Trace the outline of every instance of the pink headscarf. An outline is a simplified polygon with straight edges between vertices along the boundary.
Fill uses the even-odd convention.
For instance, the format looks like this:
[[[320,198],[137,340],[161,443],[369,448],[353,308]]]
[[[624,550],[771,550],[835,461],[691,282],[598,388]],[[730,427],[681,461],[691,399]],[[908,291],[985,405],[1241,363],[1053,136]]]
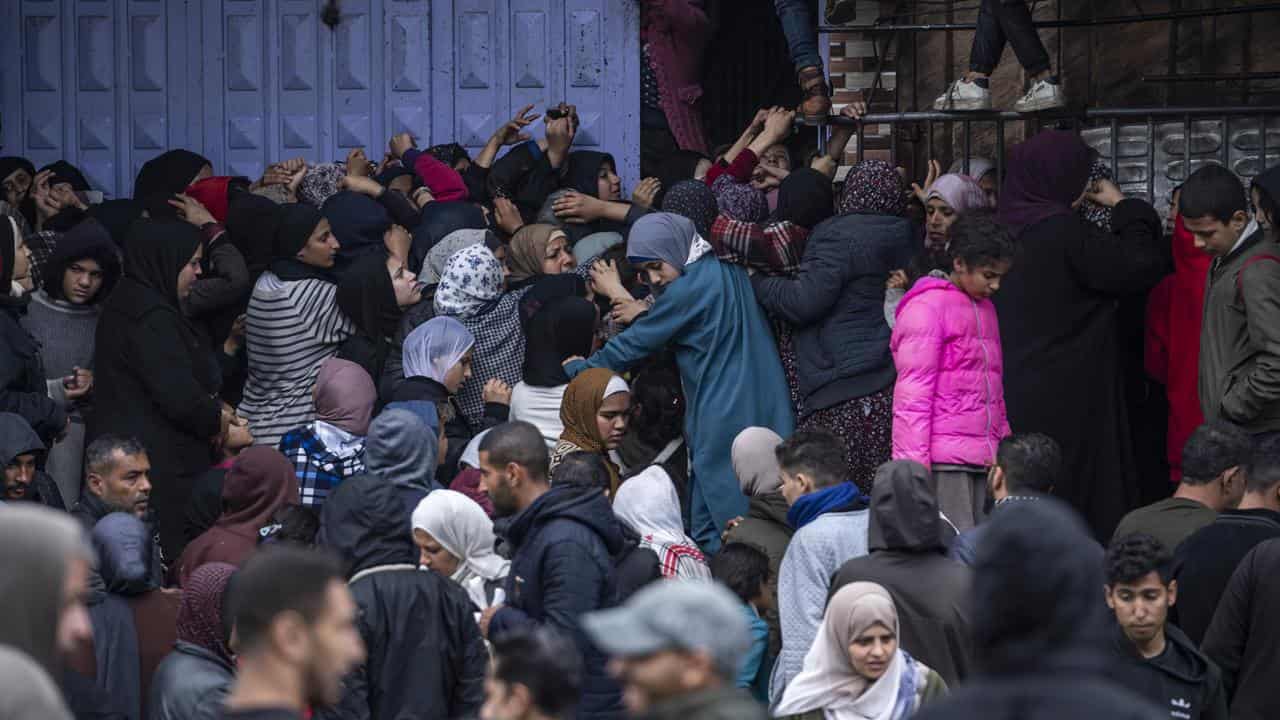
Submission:
[[[949,173],[938,178],[930,188],[926,200],[935,198],[939,198],[958,214],[962,215],[973,210],[989,208],[988,198],[978,183],[970,176]]]
[[[375,386],[367,371],[354,362],[331,357],[322,364],[318,373],[315,389],[316,418],[362,438],[367,435],[373,407],[377,397]]]

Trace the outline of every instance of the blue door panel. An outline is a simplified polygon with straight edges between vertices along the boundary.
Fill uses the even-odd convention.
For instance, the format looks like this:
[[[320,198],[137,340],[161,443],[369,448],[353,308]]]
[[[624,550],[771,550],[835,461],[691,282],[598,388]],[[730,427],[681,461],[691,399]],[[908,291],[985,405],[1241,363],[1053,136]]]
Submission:
[[[363,146],[371,160],[381,159],[389,135],[408,130],[424,145],[456,141],[477,153],[494,129],[527,103],[540,112],[561,98],[578,106],[582,122],[576,145],[615,153],[628,186],[638,180],[638,11],[634,0],[341,0],[342,21],[332,30],[320,21],[321,0],[4,0],[0,2],[0,26],[18,29],[17,42],[0,49],[0,114],[4,154],[23,154],[39,165],[64,157],[81,166],[93,186],[116,198],[130,194],[134,174],[145,161],[169,148],[186,147],[210,157],[216,172],[257,178],[270,160],[302,156],[313,163],[345,159],[350,149]]]

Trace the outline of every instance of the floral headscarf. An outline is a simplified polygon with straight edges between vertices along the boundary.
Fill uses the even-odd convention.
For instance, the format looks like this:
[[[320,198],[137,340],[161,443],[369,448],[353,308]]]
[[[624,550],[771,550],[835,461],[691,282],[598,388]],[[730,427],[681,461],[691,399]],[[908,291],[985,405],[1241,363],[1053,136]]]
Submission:
[[[483,245],[472,245],[455,252],[447,262],[434,298],[435,311],[439,314],[467,318],[478,314],[502,295],[504,283],[502,265],[488,248]]]
[[[336,163],[325,163],[308,168],[305,173],[298,187],[297,196],[300,201],[310,204],[318,208],[322,206],[327,199],[338,192],[341,180],[346,174],[343,166]]]
[[[864,160],[852,166],[845,180],[844,188],[838,202],[839,215],[860,214],[874,214],[900,216],[906,214],[907,198],[902,178],[893,166],[882,160]]]
[[[733,219],[748,222],[763,222],[769,214],[768,202],[764,192],[755,188],[749,183],[741,183],[727,173],[717,178],[712,186],[720,212]]]
[[[691,220],[694,224],[699,234],[705,237],[710,236],[710,229],[719,212],[717,197],[704,182],[696,180],[682,180],[666,190],[662,205],[662,211],[683,216]]]

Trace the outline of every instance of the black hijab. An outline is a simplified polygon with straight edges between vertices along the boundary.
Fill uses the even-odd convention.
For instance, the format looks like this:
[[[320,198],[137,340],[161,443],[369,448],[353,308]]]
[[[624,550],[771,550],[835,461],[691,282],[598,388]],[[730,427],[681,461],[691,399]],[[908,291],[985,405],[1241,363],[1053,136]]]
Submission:
[[[48,182],[50,187],[65,183],[70,185],[73,191],[80,192],[88,192],[92,190],[86,178],[78,168],[64,160],[58,160],[41,168],[42,172],[47,170],[52,172]]]
[[[255,278],[268,268],[275,257],[274,243],[284,214],[282,207],[268,198],[250,192],[230,194],[226,224],[228,239],[244,258],[251,274]]]
[[[187,222],[174,219],[151,218],[138,221],[131,226],[124,256],[124,268],[127,277],[157,293],[168,305],[180,309],[177,287],[178,276],[201,244],[203,236],[199,230]]]
[[[388,270],[386,253],[366,255],[356,260],[343,275],[338,285],[335,299],[340,310],[356,325],[358,333],[340,353],[340,357],[358,362],[377,381],[381,376],[391,345],[389,338],[397,336],[403,311],[397,304],[393,284]],[[368,348],[362,351],[357,346]]]
[[[333,233],[340,243],[339,266],[343,272],[355,260],[367,254],[379,255],[384,252],[384,235],[393,223],[385,208],[369,196],[345,190],[333,195],[326,200],[321,210],[322,214],[329,222]]]
[[[697,151],[680,149],[668,155],[660,165],[658,178],[661,183],[661,192],[664,196],[668,190],[680,182],[688,180],[696,180],[695,175],[698,164],[703,160],[710,160],[706,156]],[[663,198],[659,197],[658,202],[659,206]]]
[[[336,282],[331,269],[318,267],[302,262],[296,256],[305,246],[311,234],[323,219],[320,210],[309,204],[303,203],[292,203],[279,206],[279,220],[274,237],[273,250],[273,258],[268,268],[283,281],[296,281],[310,279],[318,279],[330,282]]]
[[[37,173],[34,165],[28,159],[18,156],[4,156],[0,158],[0,182],[18,170],[25,170],[33,179]]]
[[[98,263],[103,273],[103,282],[97,294],[91,299],[90,304],[98,304],[108,296],[118,281],[121,274],[119,251],[106,227],[93,218],[88,218],[71,229],[60,238],[44,269],[44,290],[51,297],[58,300],[64,300],[62,279],[68,266],[81,259],[93,259]]]
[[[561,362],[572,356],[587,357],[590,353],[598,316],[596,305],[582,297],[570,296],[553,299],[538,310],[526,327],[526,348],[522,372],[524,383],[539,387],[555,387],[570,382]]]
[[[139,171],[134,184],[134,199],[143,203],[152,218],[167,217],[176,217],[176,209],[168,205],[168,201],[173,195],[184,192],[204,165],[212,165],[208,159],[196,153],[182,149],[174,149],[166,152],[146,162]]]
[[[586,297],[586,283],[583,277],[573,272],[550,275],[539,275],[532,278],[531,286],[521,299],[518,307],[519,319],[522,327],[528,332],[531,320],[543,307],[554,300],[566,297]]]
[[[11,289],[16,259],[16,251],[18,232],[15,219],[5,216],[0,216],[0,298],[10,298]]]
[[[88,211],[89,216],[99,222],[107,230],[117,247],[124,248],[130,226],[141,217],[144,210],[143,205],[137,201],[130,199],[114,199],[91,205]]]
[[[834,194],[832,182],[827,176],[812,168],[804,168],[792,172],[784,179],[779,188],[777,203],[773,219],[777,221],[788,221],[810,230],[834,214]]]
[[[561,187],[570,188],[592,197],[598,197],[599,186],[598,179],[600,169],[607,163],[616,170],[616,164],[612,155],[596,151],[576,151],[569,154],[564,183]]]

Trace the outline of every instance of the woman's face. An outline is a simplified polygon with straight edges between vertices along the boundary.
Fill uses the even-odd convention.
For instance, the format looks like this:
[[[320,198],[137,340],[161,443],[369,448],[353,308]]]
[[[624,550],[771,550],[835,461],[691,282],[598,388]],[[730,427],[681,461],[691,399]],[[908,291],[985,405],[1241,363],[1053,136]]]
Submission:
[[[63,296],[68,302],[78,305],[86,304],[92,301],[101,288],[104,278],[104,274],[99,263],[91,258],[81,258],[70,263],[64,273],[62,286]]]
[[[454,366],[450,368],[445,375],[443,383],[450,394],[456,394],[458,390],[464,382],[472,376],[471,367],[473,356],[473,349],[468,349]]]
[[[420,552],[420,566],[445,577],[451,577],[457,570],[461,562],[459,558],[446,550],[428,533],[418,528],[413,528],[413,535],[414,541]]]
[[[788,172],[791,170],[789,153],[783,145],[776,144],[771,146],[764,151],[759,159],[760,163],[764,164],[776,169]]]
[[[662,288],[680,277],[680,271],[664,261],[654,260],[641,263],[637,267],[642,278],[656,294],[660,293]]]
[[[30,189],[33,178],[25,169],[17,169],[1,180],[6,202],[15,207],[25,200]]]
[[[952,208],[943,200],[935,197],[928,200],[925,207],[926,217],[926,228],[929,247],[939,247],[945,244],[950,226],[954,223],[958,216]]]
[[[321,268],[333,268],[340,245],[333,234],[328,219],[321,219],[296,257],[305,264]]]
[[[398,307],[403,308],[413,305],[420,301],[422,292],[421,287],[416,280],[416,275],[408,270],[399,260],[393,257],[389,257],[386,262],[386,266],[391,278],[396,300]]]
[[[26,243],[25,238],[19,237],[16,242],[12,280],[22,287],[24,291],[31,291],[34,286],[30,271],[31,260],[30,255],[30,250]],[[9,288],[0,289],[0,294],[8,294]]]
[[[543,274],[554,275],[572,271],[576,266],[576,261],[567,246],[567,236],[562,232],[556,231],[547,245],[542,265]]]
[[[854,639],[848,648],[849,659],[856,673],[869,680],[874,681],[882,677],[886,671],[893,656],[897,649],[897,639],[893,632],[881,624],[877,623]]]
[[[596,415],[597,430],[609,450],[616,449],[621,443],[627,429],[629,416],[631,396],[629,392],[619,392],[605,398]]]
[[[189,295],[193,284],[201,276],[202,270],[200,265],[203,255],[203,245],[199,245],[193,255],[181,270],[177,280],[177,294],[179,301],[185,302]]]
[[[597,178],[598,188],[597,195],[601,200],[612,201],[618,201],[621,197],[621,187],[620,180],[612,164],[606,162],[601,165]]]

